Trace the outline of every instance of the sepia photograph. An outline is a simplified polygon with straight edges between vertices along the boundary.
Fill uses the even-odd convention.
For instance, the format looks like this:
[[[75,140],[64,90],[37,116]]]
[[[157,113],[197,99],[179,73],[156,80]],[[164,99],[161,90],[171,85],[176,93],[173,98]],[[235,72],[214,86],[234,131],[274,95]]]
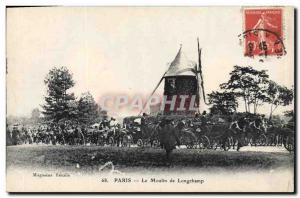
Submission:
[[[286,6],[229,6],[191,7],[103,6],[42,6],[38,7],[6,6],[6,192],[79,192],[194,193],[295,193],[295,129],[295,75],[295,8]]]

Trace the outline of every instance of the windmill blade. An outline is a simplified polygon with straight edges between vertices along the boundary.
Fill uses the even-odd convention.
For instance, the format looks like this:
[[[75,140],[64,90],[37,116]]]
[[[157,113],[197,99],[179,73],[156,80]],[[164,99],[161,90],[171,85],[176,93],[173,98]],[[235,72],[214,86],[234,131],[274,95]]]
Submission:
[[[204,88],[204,82],[202,72],[200,69],[199,73],[200,81],[202,82],[200,82],[202,94],[204,103],[207,105],[208,105],[210,104],[206,102],[206,96]]]
[[[198,44],[198,69],[197,73],[199,74],[199,78],[201,82],[200,83],[202,91],[203,99],[204,103],[207,105],[208,105],[210,104],[206,102],[205,92],[204,88],[204,84],[202,72],[201,56],[201,50],[202,50],[199,45],[199,38],[197,38]]]
[[[199,38],[197,38],[198,59],[198,65],[196,65],[196,74],[197,84],[197,88],[198,104],[198,112],[200,112],[200,88],[199,83],[200,79],[199,70],[201,62],[200,53],[201,55],[201,50],[199,44]]]
[[[200,113],[200,97],[199,90],[200,92],[199,87],[199,81],[198,72],[196,72],[196,76],[197,86],[197,93],[196,91],[197,95],[196,97],[198,98],[198,109],[197,107],[198,111],[197,109],[198,113]],[[197,67],[197,65],[195,66]],[[195,69],[197,70],[197,68]]]
[[[161,83],[164,78],[164,77],[167,72],[167,70],[163,75],[158,83],[154,89],[151,94],[148,98],[147,101],[138,115],[142,115],[141,114],[145,109],[145,108],[149,101],[152,97],[155,92]]]

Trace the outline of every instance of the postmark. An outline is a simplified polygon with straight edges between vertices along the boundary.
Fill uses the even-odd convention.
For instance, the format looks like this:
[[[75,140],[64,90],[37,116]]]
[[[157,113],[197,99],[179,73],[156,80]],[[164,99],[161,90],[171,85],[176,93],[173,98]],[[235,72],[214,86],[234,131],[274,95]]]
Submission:
[[[275,56],[279,58],[283,56],[287,53],[284,45],[283,38],[284,37],[283,32],[282,16],[283,12],[281,8],[259,9],[249,9],[244,9],[244,32],[238,36],[243,39],[244,43],[244,55],[250,57],[260,56],[259,57]]]

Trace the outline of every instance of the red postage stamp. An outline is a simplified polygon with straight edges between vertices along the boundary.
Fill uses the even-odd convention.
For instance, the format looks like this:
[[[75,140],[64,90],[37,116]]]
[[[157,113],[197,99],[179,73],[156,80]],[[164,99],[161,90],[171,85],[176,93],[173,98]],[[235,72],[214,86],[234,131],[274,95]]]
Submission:
[[[282,9],[278,8],[274,8],[270,9],[244,9],[244,25],[245,29],[243,33],[245,44],[245,53],[244,51],[245,56],[253,57],[256,56],[266,56],[271,55],[282,56],[286,53],[283,41],[282,18]]]

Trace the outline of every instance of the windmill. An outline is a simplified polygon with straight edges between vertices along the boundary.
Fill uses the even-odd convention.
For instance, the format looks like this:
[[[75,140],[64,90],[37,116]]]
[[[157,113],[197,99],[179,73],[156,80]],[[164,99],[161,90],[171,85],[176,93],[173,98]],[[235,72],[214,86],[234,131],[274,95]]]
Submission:
[[[201,60],[201,50],[199,46],[199,39],[197,39],[198,49],[198,64],[192,61],[188,60],[182,50],[182,46],[181,44],[178,52],[174,59],[171,63],[167,71],[165,72],[152,92],[145,105],[149,104],[148,103],[159,86],[164,79],[164,101],[162,102],[168,101],[170,102],[176,96],[175,102],[172,109],[172,104],[163,104],[164,108],[163,115],[193,115],[197,112],[200,113],[200,96],[202,93],[204,102],[206,103],[205,96],[203,81],[202,69]],[[192,103],[194,105],[192,109],[190,108]],[[140,114],[144,111],[145,106],[144,107]],[[186,97],[183,99],[180,97],[182,96]]]

